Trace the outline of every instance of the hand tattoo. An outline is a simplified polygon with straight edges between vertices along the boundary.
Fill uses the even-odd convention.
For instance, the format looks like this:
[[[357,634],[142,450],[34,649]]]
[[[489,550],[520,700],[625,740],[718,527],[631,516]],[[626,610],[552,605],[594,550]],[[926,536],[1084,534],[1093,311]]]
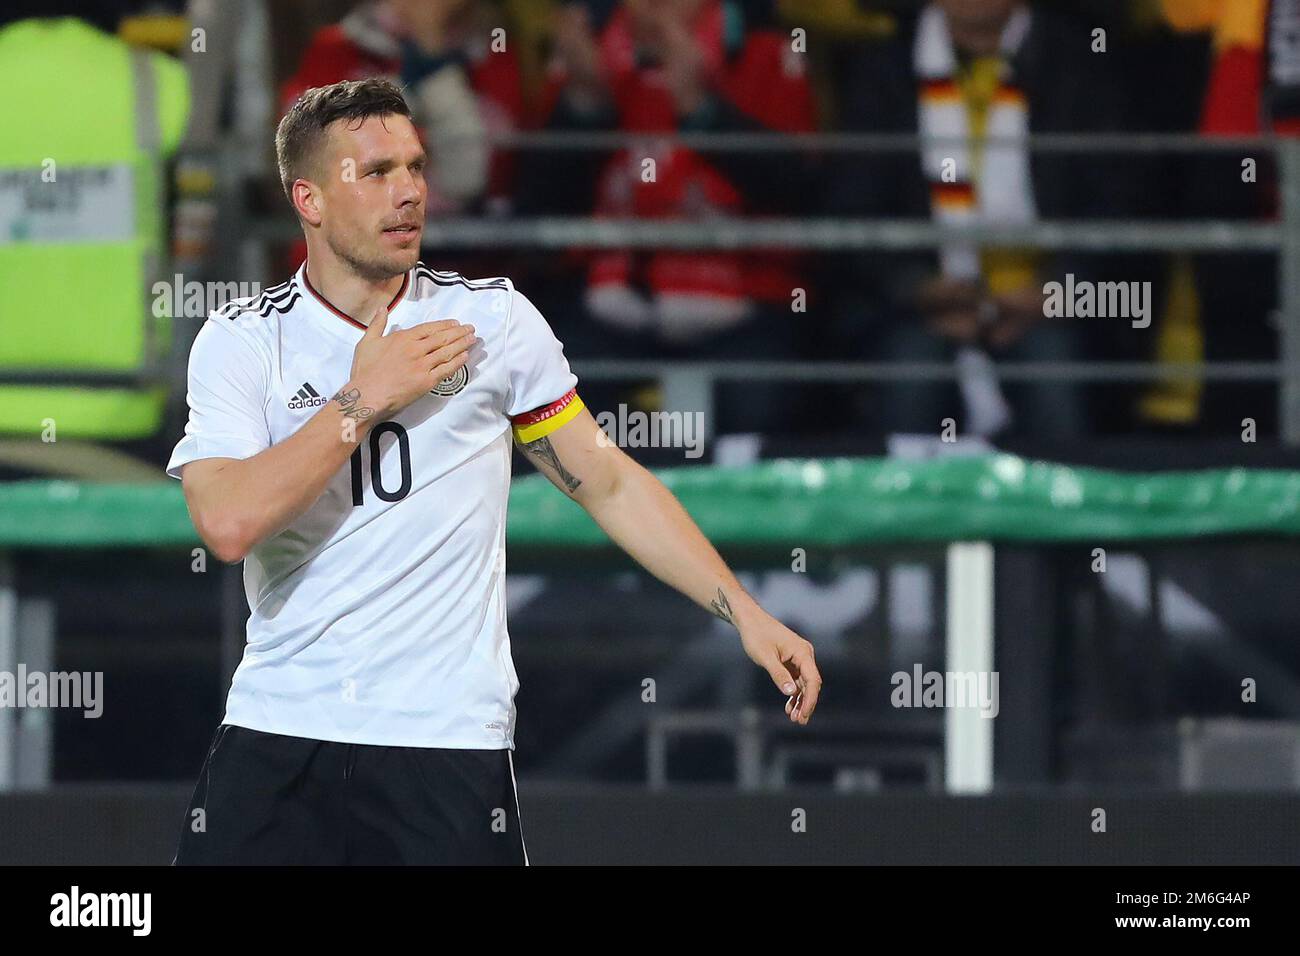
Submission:
[[[526,451],[551,468],[561,480],[570,495],[582,484],[581,480],[568,472],[560,461],[558,455],[548,437],[543,437],[523,446]]]
[[[355,388],[341,389],[332,397],[332,401],[338,402],[345,416],[353,419],[362,420],[370,418],[374,413],[373,408],[361,404],[361,397],[359,389]]]
[[[725,593],[719,587],[717,596],[711,603],[711,608],[715,615],[727,622],[736,625],[731,607]]]

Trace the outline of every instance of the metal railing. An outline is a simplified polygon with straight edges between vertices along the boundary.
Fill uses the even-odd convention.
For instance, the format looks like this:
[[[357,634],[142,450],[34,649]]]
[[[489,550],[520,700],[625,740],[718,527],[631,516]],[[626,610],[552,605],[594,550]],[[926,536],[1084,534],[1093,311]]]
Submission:
[[[1022,226],[951,226],[927,220],[847,219],[808,217],[665,221],[554,217],[432,219],[425,228],[425,248],[555,250],[629,248],[661,248],[721,250],[884,251],[931,249],[950,243],[981,243],[1088,252],[1276,253],[1279,258],[1278,330],[1281,344],[1277,361],[1180,363],[1098,361],[993,363],[999,378],[1009,381],[1059,380],[1077,382],[1258,381],[1279,383],[1280,436],[1287,445],[1300,446],[1300,140],[1273,136],[1204,137],[1191,134],[1037,134],[1025,144],[1033,152],[1077,153],[1204,154],[1277,155],[1282,204],[1276,221],[1206,220],[1189,221],[1139,220],[1042,221]],[[726,380],[855,383],[956,379],[956,367],[946,363],[818,362],[694,362],[587,360],[573,363],[584,379],[655,379],[664,389],[666,407],[711,411],[715,383]],[[689,134],[657,138],[622,132],[531,132],[498,135],[493,142],[504,148],[558,151],[627,149],[665,138],[700,151],[772,151],[830,153],[866,150],[916,150],[923,140],[915,134],[814,133],[796,136],[768,133]],[[246,236],[263,242],[297,239],[298,225],[286,216],[247,222]]]
[[[490,217],[431,220],[426,224],[424,244],[431,253],[440,248],[554,250],[628,248],[662,248],[722,250],[893,251],[937,248],[949,243],[981,243],[1088,252],[1276,253],[1279,259],[1277,324],[1280,345],[1277,361],[1176,364],[1157,362],[996,362],[997,376],[1010,381],[1051,379],[1076,382],[1213,381],[1278,381],[1280,433],[1285,444],[1300,447],[1300,139],[1271,136],[1204,137],[1192,134],[1118,133],[1032,134],[1023,145],[1032,152],[1086,154],[1232,154],[1259,159],[1268,154],[1277,156],[1281,203],[1277,221],[1207,220],[1190,221],[1140,220],[1043,221],[1016,227],[943,225],[932,221],[822,218],[733,218],[669,221],[552,217],[512,219]],[[943,363],[819,362],[623,362],[575,361],[581,375],[595,379],[649,378],[660,381],[668,407],[709,410],[715,383],[726,380],[857,383],[954,379],[956,369]],[[300,238],[299,227],[290,215],[256,216],[243,207],[248,155],[269,155],[265,144],[222,138],[217,117],[222,101],[205,84],[194,105],[188,151],[217,172],[221,213],[213,258],[229,272],[248,272],[257,255],[243,255],[251,248]],[[623,132],[542,132],[496,133],[492,144],[504,149],[543,151],[614,150],[670,141],[704,152],[737,151],[827,154],[867,151],[913,151],[938,142],[914,134],[829,132],[794,135],[761,132],[648,135]],[[0,369],[0,382],[66,382],[67,373],[58,370]],[[83,369],[74,373],[81,382],[121,381],[122,372],[99,374]],[[210,82],[221,73],[222,66],[211,57],[199,65]],[[144,381],[167,377],[152,368],[126,377]],[[174,361],[184,362],[184,337],[195,329],[179,326],[182,339]],[[261,280],[263,275],[226,275],[222,279]],[[170,381],[184,381],[178,369],[170,369]]]
[[[803,249],[876,249],[935,248],[949,241],[993,238],[1051,249],[1244,252],[1273,251],[1280,256],[1278,305],[1280,346],[1276,363],[1205,363],[1187,367],[1156,363],[998,363],[998,374],[1007,378],[1052,376],[1066,380],[1139,381],[1190,375],[1207,381],[1278,380],[1282,439],[1300,446],[1300,141],[1272,136],[1215,136],[1120,131],[1111,133],[1034,133],[1023,145],[1034,153],[1205,154],[1277,157],[1282,186],[1279,222],[1040,222],[1027,229],[960,232],[927,221],[901,222],[817,220],[669,223],[574,220],[432,222],[425,235],[429,245],[563,249],[575,247],[667,243],[717,248],[749,248],[751,243]],[[208,51],[185,56],[194,90],[186,148],[194,157],[213,161],[222,194],[218,262],[240,262],[238,251],[271,238],[299,238],[290,215],[259,221],[244,209],[240,173],[249,156],[271,156],[269,127],[256,143],[234,140],[225,127],[224,91],[237,68],[234,38],[249,28],[248,0],[193,8],[192,19],[209,33]],[[580,362],[585,377],[648,373],[690,396],[711,395],[713,382],[742,367],[747,377],[789,381],[871,381],[952,377],[952,369],[910,364],[887,368],[877,363],[818,365],[797,362],[750,365]],[[796,135],[769,132],[681,133],[671,139],[697,151],[799,151],[821,155],[857,151],[917,151],[923,139],[915,133],[820,132]],[[495,134],[494,143],[503,149],[540,151],[611,150],[667,139],[623,132],[531,131]]]

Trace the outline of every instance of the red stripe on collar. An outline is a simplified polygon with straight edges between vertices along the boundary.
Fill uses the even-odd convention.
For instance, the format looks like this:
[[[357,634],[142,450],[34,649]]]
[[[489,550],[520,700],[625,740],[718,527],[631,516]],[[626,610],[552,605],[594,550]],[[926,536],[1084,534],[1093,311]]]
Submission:
[[[306,288],[319,303],[335,315],[361,330],[366,330],[366,326],[334,306],[313,287],[309,279],[306,267],[304,267],[302,273],[303,283]],[[386,308],[389,313],[397,306],[408,290],[410,285],[410,272],[408,271],[404,276],[403,284]]]

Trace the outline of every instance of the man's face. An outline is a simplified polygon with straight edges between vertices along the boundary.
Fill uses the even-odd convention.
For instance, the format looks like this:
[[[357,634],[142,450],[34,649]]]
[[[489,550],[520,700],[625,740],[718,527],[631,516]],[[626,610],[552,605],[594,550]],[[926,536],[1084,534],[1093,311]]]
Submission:
[[[971,29],[989,29],[1001,27],[1009,17],[1018,0],[937,0],[938,6],[942,8],[947,18],[951,21]]]
[[[665,31],[671,27],[689,31],[703,8],[704,0],[624,0],[624,5],[629,15],[631,29],[637,43],[644,47],[656,50],[663,44]]]
[[[367,279],[385,279],[409,270],[418,262],[427,193],[424,171],[426,156],[415,128],[408,117],[392,114],[358,121],[337,121],[328,128],[312,193],[322,236],[333,252]]]

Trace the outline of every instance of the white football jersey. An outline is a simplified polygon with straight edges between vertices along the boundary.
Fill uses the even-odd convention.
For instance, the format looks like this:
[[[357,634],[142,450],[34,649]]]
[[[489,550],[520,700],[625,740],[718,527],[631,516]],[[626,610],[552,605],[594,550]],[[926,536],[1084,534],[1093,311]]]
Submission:
[[[311,508],[287,528],[257,545],[244,561],[244,583],[250,610],[244,655],[232,681],[224,722],[266,732],[340,742],[401,746],[494,749],[513,747],[515,676],[506,627],[504,547],[513,429],[529,441],[571,420],[582,407],[561,345],[537,309],[504,278],[469,280],[420,265],[411,271],[390,308],[387,332],[447,318],[474,325],[478,339],[466,367],[390,418],[377,424]],[[350,379],[353,351],[365,328],[336,310],[311,287],[303,266],[292,279],[257,296],[233,301],[207,318],[191,349],[188,377],[189,421],[166,469],[175,478],[187,462],[212,457],[246,459],[291,436]]]

